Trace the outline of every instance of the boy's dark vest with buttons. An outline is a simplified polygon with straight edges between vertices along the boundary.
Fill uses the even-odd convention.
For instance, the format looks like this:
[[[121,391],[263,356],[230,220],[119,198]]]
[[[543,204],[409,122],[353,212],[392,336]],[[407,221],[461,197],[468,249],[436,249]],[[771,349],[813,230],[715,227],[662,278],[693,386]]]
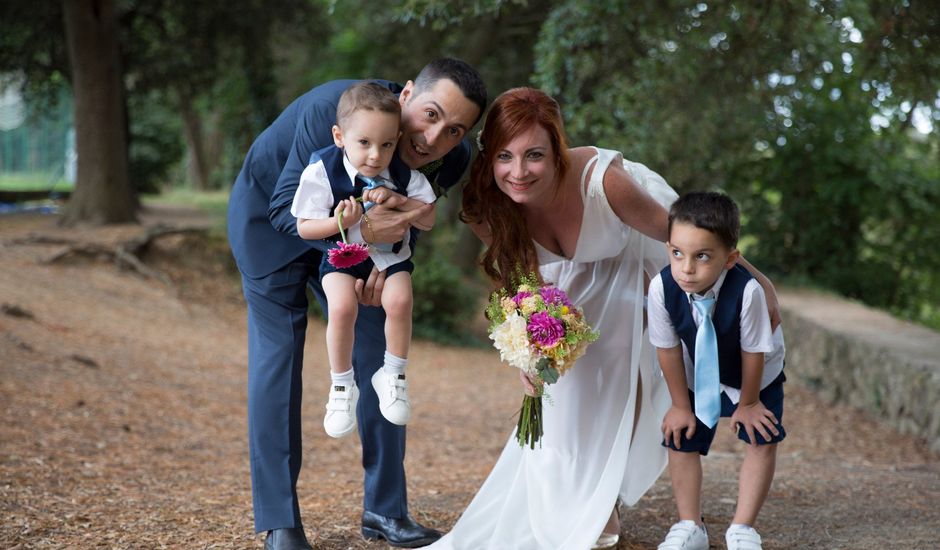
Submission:
[[[717,337],[720,381],[724,385],[735,388],[741,388],[742,372],[740,338],[740,320],[745,286],[752,277],[748,271],[739,265],[734,265],[727,273],[721,287],[712,317]],[[678,285],[672,277],[670,267],[668,266],[661,271],[663,286],[665,307],[678,334],[694,363],[695,338],[697,330],[688,296]]]
[[[335,145],[330,145],[311,154],[309,165],[322,160],[330,184],[334,200],[330,213],[332,215],[341,200],[361,197],[364,187],[362,181],[357,178],[355,186],[351,181],[343,161],[343,150]],[[388,168],[395,191],[407,197],[407,187],[411,177],[411,169],[401,161],[396,152]],[[400,241],[393,246],[393,252],[399,252],[403,243]],[[331,240],[339,240],[339,234],[337,233]]]

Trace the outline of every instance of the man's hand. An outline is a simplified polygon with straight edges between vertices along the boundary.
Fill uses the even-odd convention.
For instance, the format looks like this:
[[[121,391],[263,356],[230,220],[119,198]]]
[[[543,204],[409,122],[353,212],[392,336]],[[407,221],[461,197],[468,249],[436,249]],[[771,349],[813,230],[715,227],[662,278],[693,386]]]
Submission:
[[[364,236],[370,244],[380,243],[395,243],[402,240],[405,234],[410,228],[413,222],[429,212],[433,207],[432,203],[406,212],[402,212],[388,208],[383,205],[378,205],[370,209],[368,213],[370,230]]]
[[[380,272],[374,266],[367,281],[361,279],[357,279],[355,285],[355,291],[360,304],[368,306],[381,306],[381,296],[385,281],[386,275],[385,271]]]
[[[766,441],[770,441],[771,435],[776,436],[779,432],[775,425],[777,423],[777,419],[773,413],[769,410],[759,400],[748,405],[739,404],[736,410],[731,417],[731,429],[735,432],[742,427],[745,429],[751,445],[755,445],[755,433],[760,433]]]
[[[686,439],[690,439],[694,434],[696,430],[696,418],[693,411],[672,406],[666,414],[662,423],[661,428],[664,438],[667,442],[672,441],[676,449],[681,449],[681,439],[684,431]]]

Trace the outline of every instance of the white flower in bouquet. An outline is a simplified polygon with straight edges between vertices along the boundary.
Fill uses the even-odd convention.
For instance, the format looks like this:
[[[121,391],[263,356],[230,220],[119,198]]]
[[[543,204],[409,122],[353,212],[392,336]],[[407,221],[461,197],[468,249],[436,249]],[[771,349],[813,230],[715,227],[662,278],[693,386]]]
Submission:
[[[516,314],[511,314],[491,332],[490,337],[494,342],[494,346],[500,353],[500,359],[526,372],[535,372],[538,359],[532,352],[527,333],[527,322],[523,316]]]

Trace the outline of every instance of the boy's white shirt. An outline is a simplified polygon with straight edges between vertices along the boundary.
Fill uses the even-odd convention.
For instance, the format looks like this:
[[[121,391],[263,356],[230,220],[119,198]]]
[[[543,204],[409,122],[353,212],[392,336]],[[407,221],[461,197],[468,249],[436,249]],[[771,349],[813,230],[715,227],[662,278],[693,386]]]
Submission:
[[[746,284],[743,295],[740,323],[740,343],[742,351],[754,353],[764,352],[764,368],[760,388],[766,388],[782,371],[784,366],[785,346],[781,325],[772,331],[763,290],[759,283],[753,278]],[[664,303],[664,294],[661,274],[657,274],[650,284],[648,292],[648,312],[649,334],[651,344],[658,348],[672,348],[681,343],[688,388],[694,391],[694,365],[687,348],[676,332]],[[709,298],[717,298],[728,270],[724,270],[712,288],[703,295],[686,293],[690,302],[696,299]],[[741,390],[721,384],[721,390],[728,396],[732,403],[739,403]],[[690,308],[697,328],[702,320],[695,308]]]
[[[299,184],[291,208],[291,214],[298,218],[309,219],[328,219],[335,200],[323,162],[321,160],[307,166],[301,175]],[[395,264],[408,259],[411,255],[410,240],[410,230],[404,234],[403,244],[398,253],[382,251],[374,247],[369,248],[371,258],[378,269],[382,271]],[[411,170],[410,179],[405,191],[408,197],[425,203],[435,203],[436,196],[430,183],[424,175],[416,170]],[[361,221],[345,229],[348,242],[362,242]],[[351,183],[354,183],[358,172],[343,153],[343,164]],[[385,178],[391,180],[387,167],[379,174]]]

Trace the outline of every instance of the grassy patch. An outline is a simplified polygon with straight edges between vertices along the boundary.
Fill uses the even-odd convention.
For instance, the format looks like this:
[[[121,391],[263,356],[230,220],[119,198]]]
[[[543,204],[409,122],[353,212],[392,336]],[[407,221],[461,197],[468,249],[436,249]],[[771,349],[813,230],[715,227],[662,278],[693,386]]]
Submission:
[[[229,195],[229,191],[199,191],[177,188],[155,195],[146,195],[142,197],[143,204],[153,203],[195,207],[204,212],[212,221],[212,231],[224,234],[226,226],[226,214]]]
[[[34,191],[58,191],[63,192],[73,190],[73,184],[60,177],[56,177],[52,174],[40,172],[17,173],[0,173],[0,190],[5,191],[27,192]]]

